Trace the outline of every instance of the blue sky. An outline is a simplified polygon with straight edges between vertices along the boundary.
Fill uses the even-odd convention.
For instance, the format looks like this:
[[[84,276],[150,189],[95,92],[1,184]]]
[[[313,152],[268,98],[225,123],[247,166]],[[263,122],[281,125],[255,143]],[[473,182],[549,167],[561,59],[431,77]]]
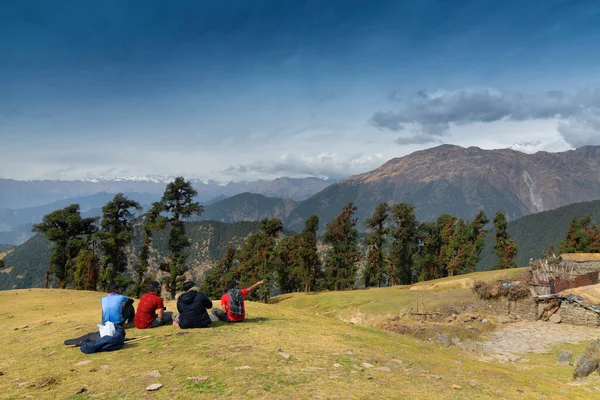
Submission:
[[[519,140],[526,151],[561,151],[582,145],[600,145],[600,1],[324,1],[290,0],[96,1],[22,0],[0,4],[0,178],[33,179],[76,179],[103,176],[174,174],[223,180],[234,180],[311,175],[340,177],[373,169],[389,159],[443,143],[490,148],[510,147]]]

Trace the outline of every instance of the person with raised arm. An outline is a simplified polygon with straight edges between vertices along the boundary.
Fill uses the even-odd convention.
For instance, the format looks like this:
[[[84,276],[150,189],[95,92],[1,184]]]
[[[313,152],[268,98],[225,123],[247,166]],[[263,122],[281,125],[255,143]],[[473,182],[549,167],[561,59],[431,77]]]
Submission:
[[[238,289],[239,282],[233,280],[227,283],[227,292],[222,296],[221,301],[222,310],[217,308],[213,309],[213,315],[223,322],[242,322],[245,318],[245,311],[244,300],[247,295],[265,282],[261,280],[250,287],[245,289]]]

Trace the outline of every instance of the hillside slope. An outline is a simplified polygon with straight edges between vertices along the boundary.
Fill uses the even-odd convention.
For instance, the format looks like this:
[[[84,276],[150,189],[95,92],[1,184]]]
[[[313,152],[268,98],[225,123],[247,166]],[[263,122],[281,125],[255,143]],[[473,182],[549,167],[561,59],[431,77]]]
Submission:
[[[473,218],[482,208],[489,216],[502,209],[512,219],[576,202],[600,199],[600,146],[589,146],[572,151],[557,153],[540,152],[535,154],[527,154],[510,149],[484,150],[474,147],[465,148],[451,145],[444,145],[434,148],[416,152],[404,157],[393,159],[373,171],[351,177],[329,187],[299,205],[285,222],[292,229],[297,229],[310,214],[315,213],[324,221],[329,221],[336,216],[347,202],[353,201],[358,208],[359,227],[363,228],[365,219],[371,215],[376,205],[384,201],[390,203],[407,202],[415,205],[417,217],[422,220],[433,220],[445,212],[464,218]]]
[[[243,193],[216,202],[205,206],[205,210],[199,219],[217,221],[229,223],[243,221],[259,221],[265,218],[278,218],[283,221],[295,207],[297,203],[292,200],[268,197],[259,194]]]
[[[76,348],[65,348],[63,341],[95,330],[100,317],[99,301],[103,294],[94,292],[34,289],[0,292],[0,304],[7,305],[0,313],[0,341],[6,344],[0,357],[0,383],[4,394],[11,398],[106,398],[135,399],[151,397],[157,399],[212,398],[274,398],[323,399],[327,398],[436,399],[526,399],[530,398],[589,399],[596,381],[583,385],[569,386],[572,368],[554,365],[555,355],[536,356],[535,364],[485,363],[466,352],[377,329],[360,327],[302,309],[247,302],[247,321],[240,324],[215,323],[213,328],[183,331],[170,325],[150,330],[127,329],[127,337],[151,336],[147,339],[125,345],[120,351],[85,355]],[[158,392],[148,393],[144,388],[153,383],[164,385]],[[175,309],[175,302],[166,302],[168,309]],[[187,377],[206,377],[195,382]],[[152,371],[158,371],[159,377],[149,376]]]
[[[539,258],[544,250],[548,250],[552,243],[557,250],[560,241],[564,239],[573,218],[580,218],[589,214],[596,223],[600,223],[600,200],[572,204],[548,211],[522,217],[508,223],[508,231],[514,241],[519,245],[519,249],[516,260],[518,266],[528,266],[530,258]],[[483,271],[496,264],[497,258],[493,253],[494,242],[493,231],[487,235],[478,269]]]

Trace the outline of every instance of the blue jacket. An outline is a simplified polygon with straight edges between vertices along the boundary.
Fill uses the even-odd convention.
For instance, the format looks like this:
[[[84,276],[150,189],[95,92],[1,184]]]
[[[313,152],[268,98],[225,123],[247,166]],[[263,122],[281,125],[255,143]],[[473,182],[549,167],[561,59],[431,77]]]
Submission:
[[[94,342],[90,342],[83,344],[80,348],[81,352],[87,354],[92,354],[92,353],[109,351],[120,350],[124,346],[125,340],[125,330],[121,327],[115,324],[115,332],[113,336],[105,336]]]

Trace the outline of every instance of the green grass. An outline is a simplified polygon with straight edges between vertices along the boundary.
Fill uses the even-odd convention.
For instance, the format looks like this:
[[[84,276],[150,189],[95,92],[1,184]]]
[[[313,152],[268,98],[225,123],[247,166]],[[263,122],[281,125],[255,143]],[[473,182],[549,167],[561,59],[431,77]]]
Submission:
[[[355,325],[322,314],[327,310],[331,316],[348,309],[347,300],[362,311],[377,310],[384,313],[402,309],[412,301],[402,299],[419,291],[426,301],[444,293],[454,299],[454,290],[414,290],[391,288],[340,293],[296,294],[276,304],[247,303],[248,320],[240,324],[217,324],[212,328],[186,331],[186,335],[176,335],[183,330],[170,326],[142,331],[127,329],[127,337],[152,336],[148,339],[126,345],[121,351],[84,355],[76,348],[66,348],[62,341],[95,330],[101,315],[99,302],[102,294],[93,292],[38,289],[0,292],[0,341],[3,345],[0,357],[0,397],[4,398],[137,399],[231,398],[236,399],[261,398],[327,399],[332,398],[381,399],[580,399],[593,398],[595,381],[583,386],[570,386],[572,368],[554,366],[555,355],[534,355],[530,364],[483,363],[471,355],[452,347],[448,348],[366,325]],[[40,389],[30,386],[55,376],[57,383]],[[162,383],[164,388],[149,394],[144,388],[153,383]],[[185,378],[206,375],[207,381],[198,384]],[[161,378],[148,377],[148,373],[154,370],[161,372]],[[392,372],[375,371],[380,366],[390,367]],[[74,365],[82,360],[92,360],[90,364],[79,366]],[[362,363],[371,363],[376,368],[364,370]],[[286,360],[279,354],[280,349],[292,356]],[[76,394],[83,386],[88,390],[83,396]],[[174,303],[168,302],[167,307],[175,309]],[[462,390],[452,389],[453,385],[460,385]],[[234,370],[249,365],[251,369]],[[28,329],[16,329],[28,324]],[[394,300],[403,305],[393,306]]]

